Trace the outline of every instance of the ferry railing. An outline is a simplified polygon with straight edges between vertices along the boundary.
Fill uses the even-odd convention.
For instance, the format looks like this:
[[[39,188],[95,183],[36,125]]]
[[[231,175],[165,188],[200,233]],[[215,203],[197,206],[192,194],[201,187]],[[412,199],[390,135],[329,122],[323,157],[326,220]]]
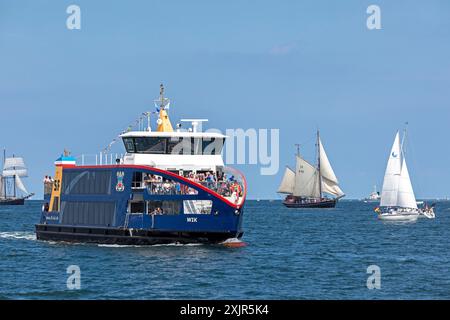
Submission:
[[[118,153],[112,153],[108,154],[104,153],[100,152],[102,153],[94,154],[82,154],[78,156],[75,157],[77,161],[77,163],[84,166],[85,165],[112,165],[117,164],[117,160],[119,160],[119,163],[123,163],[124,154]]]
[[[196,178],[190,180],[207,188],[228,199],[232,198],[233,202],[238,203],[242,202],[246,192],[245,188],[246,188],[245,180],[241,174],[237,172],[226,171],[226,174],[224,171],[223,179],[218,181],[212,180],[204,180],[200,181]],[[149,194],[154,195],[182,195],[197,194],[198,192],[194,189],[182,183],[171,181],[151,181],[149,182],[144,180],[142,181],[133,181],[133,190],[142,190],[147,189]],[[236,199],[236,184],[239,184],[240,193]]]

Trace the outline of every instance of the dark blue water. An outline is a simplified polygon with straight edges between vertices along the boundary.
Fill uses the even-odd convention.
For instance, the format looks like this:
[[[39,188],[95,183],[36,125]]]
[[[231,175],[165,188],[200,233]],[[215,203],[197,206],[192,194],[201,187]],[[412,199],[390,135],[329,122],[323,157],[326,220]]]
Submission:
[[[263,299],[450,299],[450,202],[438,203],[436,220],[420,219],[415,223],[400,224],[384,223],[377,220],[371,204],[347,201],[340,202],[337,209],[319,210],[293,210],[282,207],[280,202],[248,201],[246,206],[244,239],[249,245],[243,248],[231,248],[209,245],[173,245],[146,247],[128,247],[49,243],[35,240],[33,229],[39,218],[41,202],[29,202],[23,207],[0,207],[0,298],[27,299]],[[81,290],[68,290],[66,284],[67,277],[66,270],[69,265],[78,265],[81,270]],[[378,265],[381,270],[381,290],[369,290],[366,285],[368,265]]]

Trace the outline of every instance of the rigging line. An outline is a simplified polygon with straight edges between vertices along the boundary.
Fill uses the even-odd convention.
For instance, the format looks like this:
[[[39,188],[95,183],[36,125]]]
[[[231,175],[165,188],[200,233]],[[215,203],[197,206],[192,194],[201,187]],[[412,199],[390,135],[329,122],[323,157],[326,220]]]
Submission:
[[[411,165],[410,167],[412,170],[412,172],[420,172],[423,170],[414,170],[419,168],[417,164],[415,153],[416,155],[415,150],[412,143],[412,139],[410,139],[409,134],[405,140],[405,150],[407,146],[408,152],[408,161]],[[415,195],[422,195],[423,188],[422,188],[420,183],[413,185],[414,190],[416,190]],[[416,180],[417,182],[417,179],[413,179],[412,181]]]

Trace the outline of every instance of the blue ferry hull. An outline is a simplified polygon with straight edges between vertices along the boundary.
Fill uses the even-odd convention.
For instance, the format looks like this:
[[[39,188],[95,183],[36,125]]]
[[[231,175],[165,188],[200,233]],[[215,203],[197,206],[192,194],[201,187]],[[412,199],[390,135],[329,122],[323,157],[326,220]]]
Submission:
[[[130,245],[148,245],[178,243],[182,244],[193,243],[220,243],[231,238],[242,238],[243,232],[236,234],[232,232],[191,232],[169,231],[159,231],[140,229],[101,228],[75,227],[61,227],[38,224],[36,227],[37,239],[47,241],[58,241],[78,243],[94,243],[107,244]]]
[[[219,243],[231,238],[240,238],[244,234],[241,228],[243,215],[243,202],[239,205],[232,203],[225,198],[201,185],[169,172],[146,166],[122,165],[114,166],[72,167],[63,169],[61,185],[60,204],[50,210],[42,212],[40,223],[35,226],[37,239],[41,240],[111,244],[136,245],[147,245],[173,243]],[[157,175],[195,191],[195,194],[176,192],[172,194],[153,194],[151,188],[132,189],[133,177],[137,172]],[[178,204],[179,212],[172,214],[131,213],[129,202],[135,199],[140,199],[136,201]],[[210,201],[211,207],[208,214],[187,212],[185,202]],[[101,181],[100,186],[87,184],[88,193],[76,186],[87,176],[96,177],[94,181]],[[102,190],[103,185],[107,186]]]

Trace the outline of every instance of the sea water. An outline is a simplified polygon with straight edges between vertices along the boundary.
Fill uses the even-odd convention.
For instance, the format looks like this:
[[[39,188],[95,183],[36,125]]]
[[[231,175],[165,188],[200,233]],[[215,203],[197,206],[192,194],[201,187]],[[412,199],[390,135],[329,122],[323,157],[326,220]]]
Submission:
[[[130,246],[56,243],[35,240],[34,226],[39,220],[42,201],[29,201],[23,206],[0,206],[0,299],[450,299],[450,202],[438,202],[435,220],[423,218],[414,223],[393,223],[378,221],[373,210],[375,205],[356,201],[340,201],[335,209],[290,209],[283,207],[280,201],[246,201],[243,239],[248,245],[234,249],[218,245],[184,245]],[[79,266],[79,290],[67,285],[69,266]],[[379,289],[369,289],[367,284],[373,276],[371,266],[376,266]]]

